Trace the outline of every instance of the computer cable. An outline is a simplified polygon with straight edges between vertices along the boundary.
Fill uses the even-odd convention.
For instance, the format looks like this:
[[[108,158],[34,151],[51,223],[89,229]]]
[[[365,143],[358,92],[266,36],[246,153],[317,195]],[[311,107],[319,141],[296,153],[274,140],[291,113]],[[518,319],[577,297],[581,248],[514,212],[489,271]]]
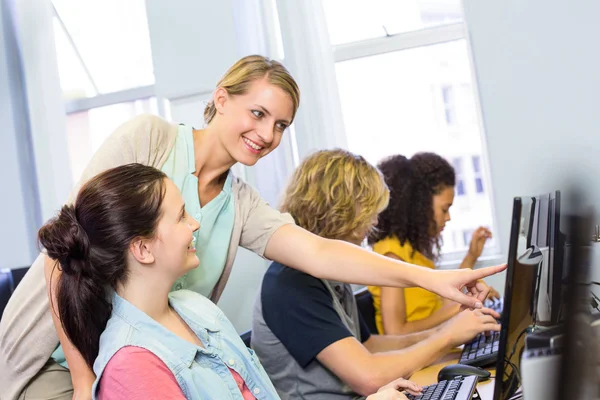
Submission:
[[[529,327],[527,327],[521,332],[520,333],[517,338],[513,345],[511,352],[508,358],[511,360],[516,350],[517,344],[518,346],[519,341],[523,335],[529,331]]]
[[[513,390],[517,390],[521,383],[522,382],[520,372],[519,370],[514,363],[512,363],[509,359],[505,358],[505,362],[509,364],[512,368],[512,373],[510,374],[506,374],[506,369],[505,371],[505,375],[509,376],[508,377],[507,381],[503,381],[503,384],[508,382],[509,387],[509,392]],[[513,378],[516,378],[516,382],[513,382]]]
[[[518,383],[522,382],[521,381],[521,377],[520,372],[517,366],[509,360],[510,359],[505,358],[505,362],[506,362],[512,367],[513,371],[516,375]]]

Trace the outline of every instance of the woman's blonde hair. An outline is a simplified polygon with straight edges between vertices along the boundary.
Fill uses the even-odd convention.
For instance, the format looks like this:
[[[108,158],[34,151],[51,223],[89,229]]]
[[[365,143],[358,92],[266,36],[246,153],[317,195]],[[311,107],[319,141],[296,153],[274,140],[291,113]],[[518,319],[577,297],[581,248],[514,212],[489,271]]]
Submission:
[[[291,213],[299,226],[321,237],[332,239],[363,239],[362,235],[369,229],[374,218],[388,206],[389,191],[379,170],[360,156],[341,149],[319,151],[306,158],[296,170],[286,190],[280,211]]]
[[[217,88],[224,88],[228,94],[233,96],[246,94],[251,84],[257,80],[266,78],[269,83],[281,89],[290,96],[293,103],[293,108],[292,121],[300,104],[300,91],[298,86],[294,79],[286,68],[279,62],[260,55],[251,55],[241,59],[231,66],[217,84]],[[213,119],[216,113],[216,109],[213,101],[211,99],[204,110],[204,119],[206,124],[209,124]]]

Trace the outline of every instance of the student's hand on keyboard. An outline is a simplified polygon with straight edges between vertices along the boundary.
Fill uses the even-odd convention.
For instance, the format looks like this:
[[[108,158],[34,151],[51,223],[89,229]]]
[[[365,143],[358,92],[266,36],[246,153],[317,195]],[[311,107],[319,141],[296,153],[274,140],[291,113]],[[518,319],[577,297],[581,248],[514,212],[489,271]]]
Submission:
[[[430,270],[425,273],[429,276],[418,284],[423,288],[438,294],[443,297],[457,302],[469,308],[482,308],[482,304],[490,292],[490,288],[479,280],[489,276],[501,272],[506,268],[506,264],[502,265],[471,270],[467,268],[456,270]],[[466,294],[462,291],[466,289]]]
[[[494,287],[489,287],[490,291],[486,299],[489,300],[493,300],[500,299],[501,297],[500,293],[493,288]]]
[[[405,395],[400,392],[401,390],[414,395],[418,395],[422,393],[422,388],[414,382],[407,380],[403,378],[400,378],[393,381],[388,384],[381,387],[376,394],[371,395],[367,397],[367,400],[385,400],[408,399]]]
[[[501,295],[492,287],[488,285],[482,280],[478,281],[486,286],[488,290],[488,294],[487,295],[484,302],[484,308],[486,303],[489,301],[493,301],[492,302],[501,298]]]
[[[492,308],[488,307],[484,304],[483,308],[479,309],[483,313],[487,315],[491,315],[493,317],[497,320],[500,320],[500,315],[497,311]],[[473,310],[463,305],[462,307],[461,305],[459,312],[461,312],[465,310]]]
[[[476,310],[464,310],[447,322],[446,322],[441,331],[442,334],[447,335],[451,346],[456,346],[461,345],[471,340],[478,334],[482,332],[493,331],[500,331],[500,326],[496,320],[497,313],[490,309],[484,308]]]
[[[402,393],[394,389],[387,389],[385,390],[369,396],[365,399],[368,400],[408,400],[408,398]]]
[[[390,389],[407,391],[408,393],[416,395],[420,394],[423,388],[411,381],[403,378],[399,378],[381,387],[377,392],[381,392]]]

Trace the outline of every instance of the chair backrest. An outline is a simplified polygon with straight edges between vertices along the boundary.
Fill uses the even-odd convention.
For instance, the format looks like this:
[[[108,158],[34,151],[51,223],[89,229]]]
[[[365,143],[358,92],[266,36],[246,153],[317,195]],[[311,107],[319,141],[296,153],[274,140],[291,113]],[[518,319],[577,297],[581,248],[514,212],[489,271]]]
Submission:
[[[377,328],[375,320],[375,309],[373,304],[373,300],[372,296],[367,287],[366,287],[359,290],[354,293],[357,303],[358,309],[370,330],[374,334],[378,334]]]
[[[14,289],[15,285],[14,283],[12,271],[8,268],[0,269],[0,319]]]
[[[251,330],[248,330],[240,335],[242,339],[246,346],[246,347],[251,347]]]
[[[29,269],[30,267],[28,266],[26,267],[12,268],[11,273],[12,271],[13,283],[14,283],[13,292],[18,285],[21,281]]]

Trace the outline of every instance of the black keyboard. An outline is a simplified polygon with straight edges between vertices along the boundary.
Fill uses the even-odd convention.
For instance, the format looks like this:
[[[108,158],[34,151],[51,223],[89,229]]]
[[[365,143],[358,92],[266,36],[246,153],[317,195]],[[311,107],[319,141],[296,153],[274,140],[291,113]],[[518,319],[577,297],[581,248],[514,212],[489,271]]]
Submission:
[[[488,335],[484,334],[480,334],[473,339],[473,341],[464,345],[459,362],[461,364],[479,367],[489,366],[496,362],[498,351],[500,332],[490,332]]]
[[[475,392],[477,381],[477,376],[471,376],[463,377],[459,376],[452,380],[445,381],[441,381],[436,384],[424,387],[422,393],[416,396],[406,393],[405,394],[409,400],[471,400]]]
[[[496,362],[499,343],[500,332],[490,332],[488,335],[482,334],[477,335],[471,342],[465,344],[459,360],[459,364],[469,365],[479,367],[483,367],[492,365]],[[504,303],[502,297],[501,299],[491,300],[486,300],[484,303],[484,307],[490,308],[501,314],[503,310]]]
[[[499,299],[489,300],[489,299],[484,301],[483,305],[484,307],[492,309],[500,314],[502,314],[504,302],[502,297]]]

